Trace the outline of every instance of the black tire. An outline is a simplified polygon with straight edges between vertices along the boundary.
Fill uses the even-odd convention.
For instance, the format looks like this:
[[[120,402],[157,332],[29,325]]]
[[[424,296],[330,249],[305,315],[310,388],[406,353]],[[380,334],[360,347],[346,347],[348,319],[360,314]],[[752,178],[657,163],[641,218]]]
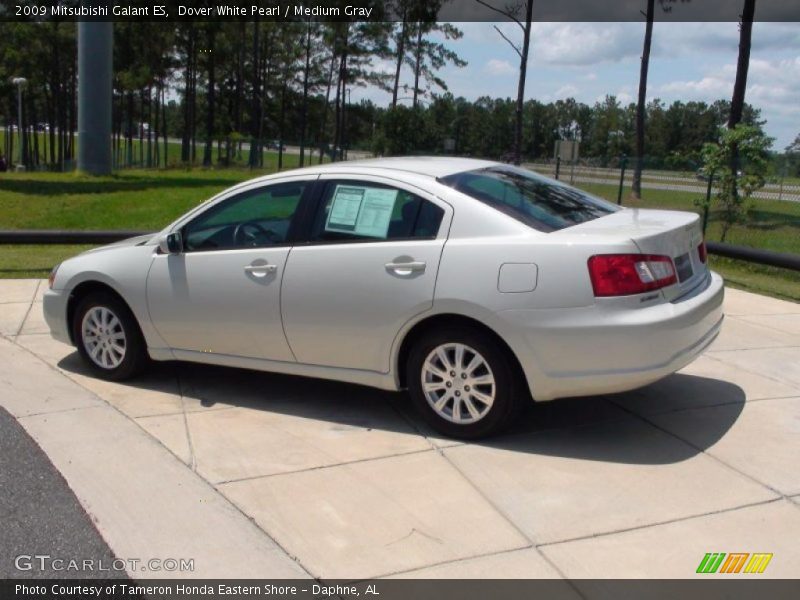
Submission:
[[[148,361],[146,345],[136,319],[126,304],[113,294],[108,292],[99,291],[90,294],[80,300],[74,312],[72,326],[73,336],[78,352],[93,374],[106,380],[119,381],[131,378],[140,373],[145,367]],[[89,312],[99,308],[105,308],[117,317],[120,326],[115,331],[121,330],[124,335],[124,352],[120,363],[113,366],[102,366],[91,357],[84,341],[82,326],[85,317]]]
[[[447,328],[426,333],[415,343],[409,354],[406,367],[406,382],[411,399],[428,424],[437,431],[447,436],[462,439],[479,439],[499,433],[508,426],[530,398],[516,366],[507,352],[496,340],[481,331],[461,328]],[[494,402],[489,406],[477,404],[486,410],[480,418],[469,423],[456,423],[436,411],[423,390],[423,368],[429,356],[437,348],[448,344],[461,344],[477,352],[488,366],[494,379]],[[442,390],[443,395],[459,384],[458,373],[447,390]],[[451,398],[444,409],[451,411],[450,418],[454,416],[454,407],[446,407],[455,399]]]

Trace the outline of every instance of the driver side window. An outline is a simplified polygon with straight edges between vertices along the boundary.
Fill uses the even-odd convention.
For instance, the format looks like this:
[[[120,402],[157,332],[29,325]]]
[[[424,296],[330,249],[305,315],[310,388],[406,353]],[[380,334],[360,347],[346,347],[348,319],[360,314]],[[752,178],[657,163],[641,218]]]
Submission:
[[[187,224],[183,229],[185,251],[194,251],[265,247],[282,244],[287,241],[290,227],[298,207],[307,182],[287,182],[270,185],[247,191],[226,200],[209,209]]]

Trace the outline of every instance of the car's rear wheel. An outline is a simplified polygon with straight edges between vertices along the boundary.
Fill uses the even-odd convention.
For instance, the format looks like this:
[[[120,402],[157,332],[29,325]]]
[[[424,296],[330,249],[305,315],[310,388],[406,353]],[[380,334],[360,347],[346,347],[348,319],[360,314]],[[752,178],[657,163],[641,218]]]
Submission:
[[[425,334],[410,350],[407,366],[407,384],[413,401],[428,423],[438,431],[448,436],[466,439],[476,439],[494,434],[505,428],[522,404],[520,381],[513,364],[502,347],[491,337],[481,332],[459,329],[446,329]]]
[[[114,380],[124,380],[137,374],[145,367],[147,360],[146,347],[137,323],[129,308],[114,295],[106,292],[96,292],[85,297],[77,305],[73,319],[73,336],[79,353],[93,373],[105,379]]]

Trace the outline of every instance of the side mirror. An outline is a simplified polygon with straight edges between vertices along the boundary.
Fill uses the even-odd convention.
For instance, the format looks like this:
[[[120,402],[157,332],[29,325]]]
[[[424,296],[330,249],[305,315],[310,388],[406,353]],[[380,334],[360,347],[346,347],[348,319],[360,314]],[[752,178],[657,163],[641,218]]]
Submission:
[[[159,248],[162,253],[167,254],[180,254],[183,250],[183,244],[182,237],[180,232],[171,232],[159,240]]]

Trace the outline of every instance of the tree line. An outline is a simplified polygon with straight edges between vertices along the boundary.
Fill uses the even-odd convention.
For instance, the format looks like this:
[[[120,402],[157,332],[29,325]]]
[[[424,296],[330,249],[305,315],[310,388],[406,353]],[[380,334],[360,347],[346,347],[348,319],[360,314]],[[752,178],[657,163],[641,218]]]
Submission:
[[[406,100],[405,93],[415,106],[423,93],[433,94],[448,88],[437,72],[448,63],[464,66],[465,62],[440,41],[462,36],[456,27],[435,21],[442,1],[393,0],[403,18],[397,22],[253,22],[114,23],[113,145],[116,164],[139,162],[147,166],[167,165],[169,138],[181,139],[180,162],[206,164],[242,159],[242,146],[247,146],[244,159],[250,166],[260,166],[266,139],[291,139],[301,146],[301,165],[331,149],[335,158],[341,158],[346,147],[353,144],[348,135],[356,128],[348,122],[352,88],[375,86],[392,94],[394,106]],[[17,96],[11,77],[22,74],[29,82],[23,96],[24,128],[28,141],[26,163],[65,167],[75,156],[77,58],[75,22],[49,22],[5,23],[0,42],[0,111],[8,134],[16,124]],[[11,135],[6,136],[6,153],[13,152]]]
[[[444,93],[423,107],[375,111],[381,124],[371,146],[374,152],[392,155],[415,153],[447,153],[449,140],[450,153],[512,161],[514,132],[516,125],[516,99],[482,97],[472,102]],[[591,106],[571,98],[548,103],[532,100],[523,102],[520,156],[525,160],[553,159],[556,140],[574,140],[580,142],[580,155],[600,166],[617,165],[622,157],[636,157],[636,103],[624,103],[614,96],[608,96]],[[647,104],[648,126],[645,137],[647,152],[643,158],[647,168],[696,169],[702,162],[702,145],[718,140],[720,128],[727,122],[731,102],[722,99],[712,103],[675,101],[669,104],[655,98]],[[763,133],[764,122],[759,109],[745,105],[743,121]]]
[[[290,23],[227,21],[167,23],[118,22],[114,24],[113,155],[115,164],[160,167],[174,164],[263,166],[265,149],[276,148],[282,167],[281,143],[300,146],[300,165],[342,158],[349,148],[358,148],[384,155],[423,153],[471,155],[509,160],[551,158],[556,139],[573,139],[581,141],[581,154],[610,165],[622,155],[637,155],[637,106],[610,96],[590,106],[570,98],[549,103],[529,100],[483,97],[473,101],[451,95],[439,72],[445,65],[467,65],[446,43],[463,35],[456,26],[435,21],[440,4],[418,0],[394,0],[401,19],[395,22],[324,23],[304,20]],[[70,169],[75,155],[77,70],[76,26],[73,22],[4,23],[4,35],[0,37],[0,116],[5,127],[5,154],[16,157],[12,129],[17,120],[17,91],[9,78],[22,74],[29,82],[23,93],[23,126],[27,141],[25,162],[32,167]],[[703,143],[716,140],[731,113],[731,101],[671,103],[653,100],[646,106],[645,166],[656,168],[692,168],[700,164]],[[387,92],[387,106],[350,99],[353,88],[373,88]],[[761,128],[764,124],[757,109],[744,103],[741,121]]]

